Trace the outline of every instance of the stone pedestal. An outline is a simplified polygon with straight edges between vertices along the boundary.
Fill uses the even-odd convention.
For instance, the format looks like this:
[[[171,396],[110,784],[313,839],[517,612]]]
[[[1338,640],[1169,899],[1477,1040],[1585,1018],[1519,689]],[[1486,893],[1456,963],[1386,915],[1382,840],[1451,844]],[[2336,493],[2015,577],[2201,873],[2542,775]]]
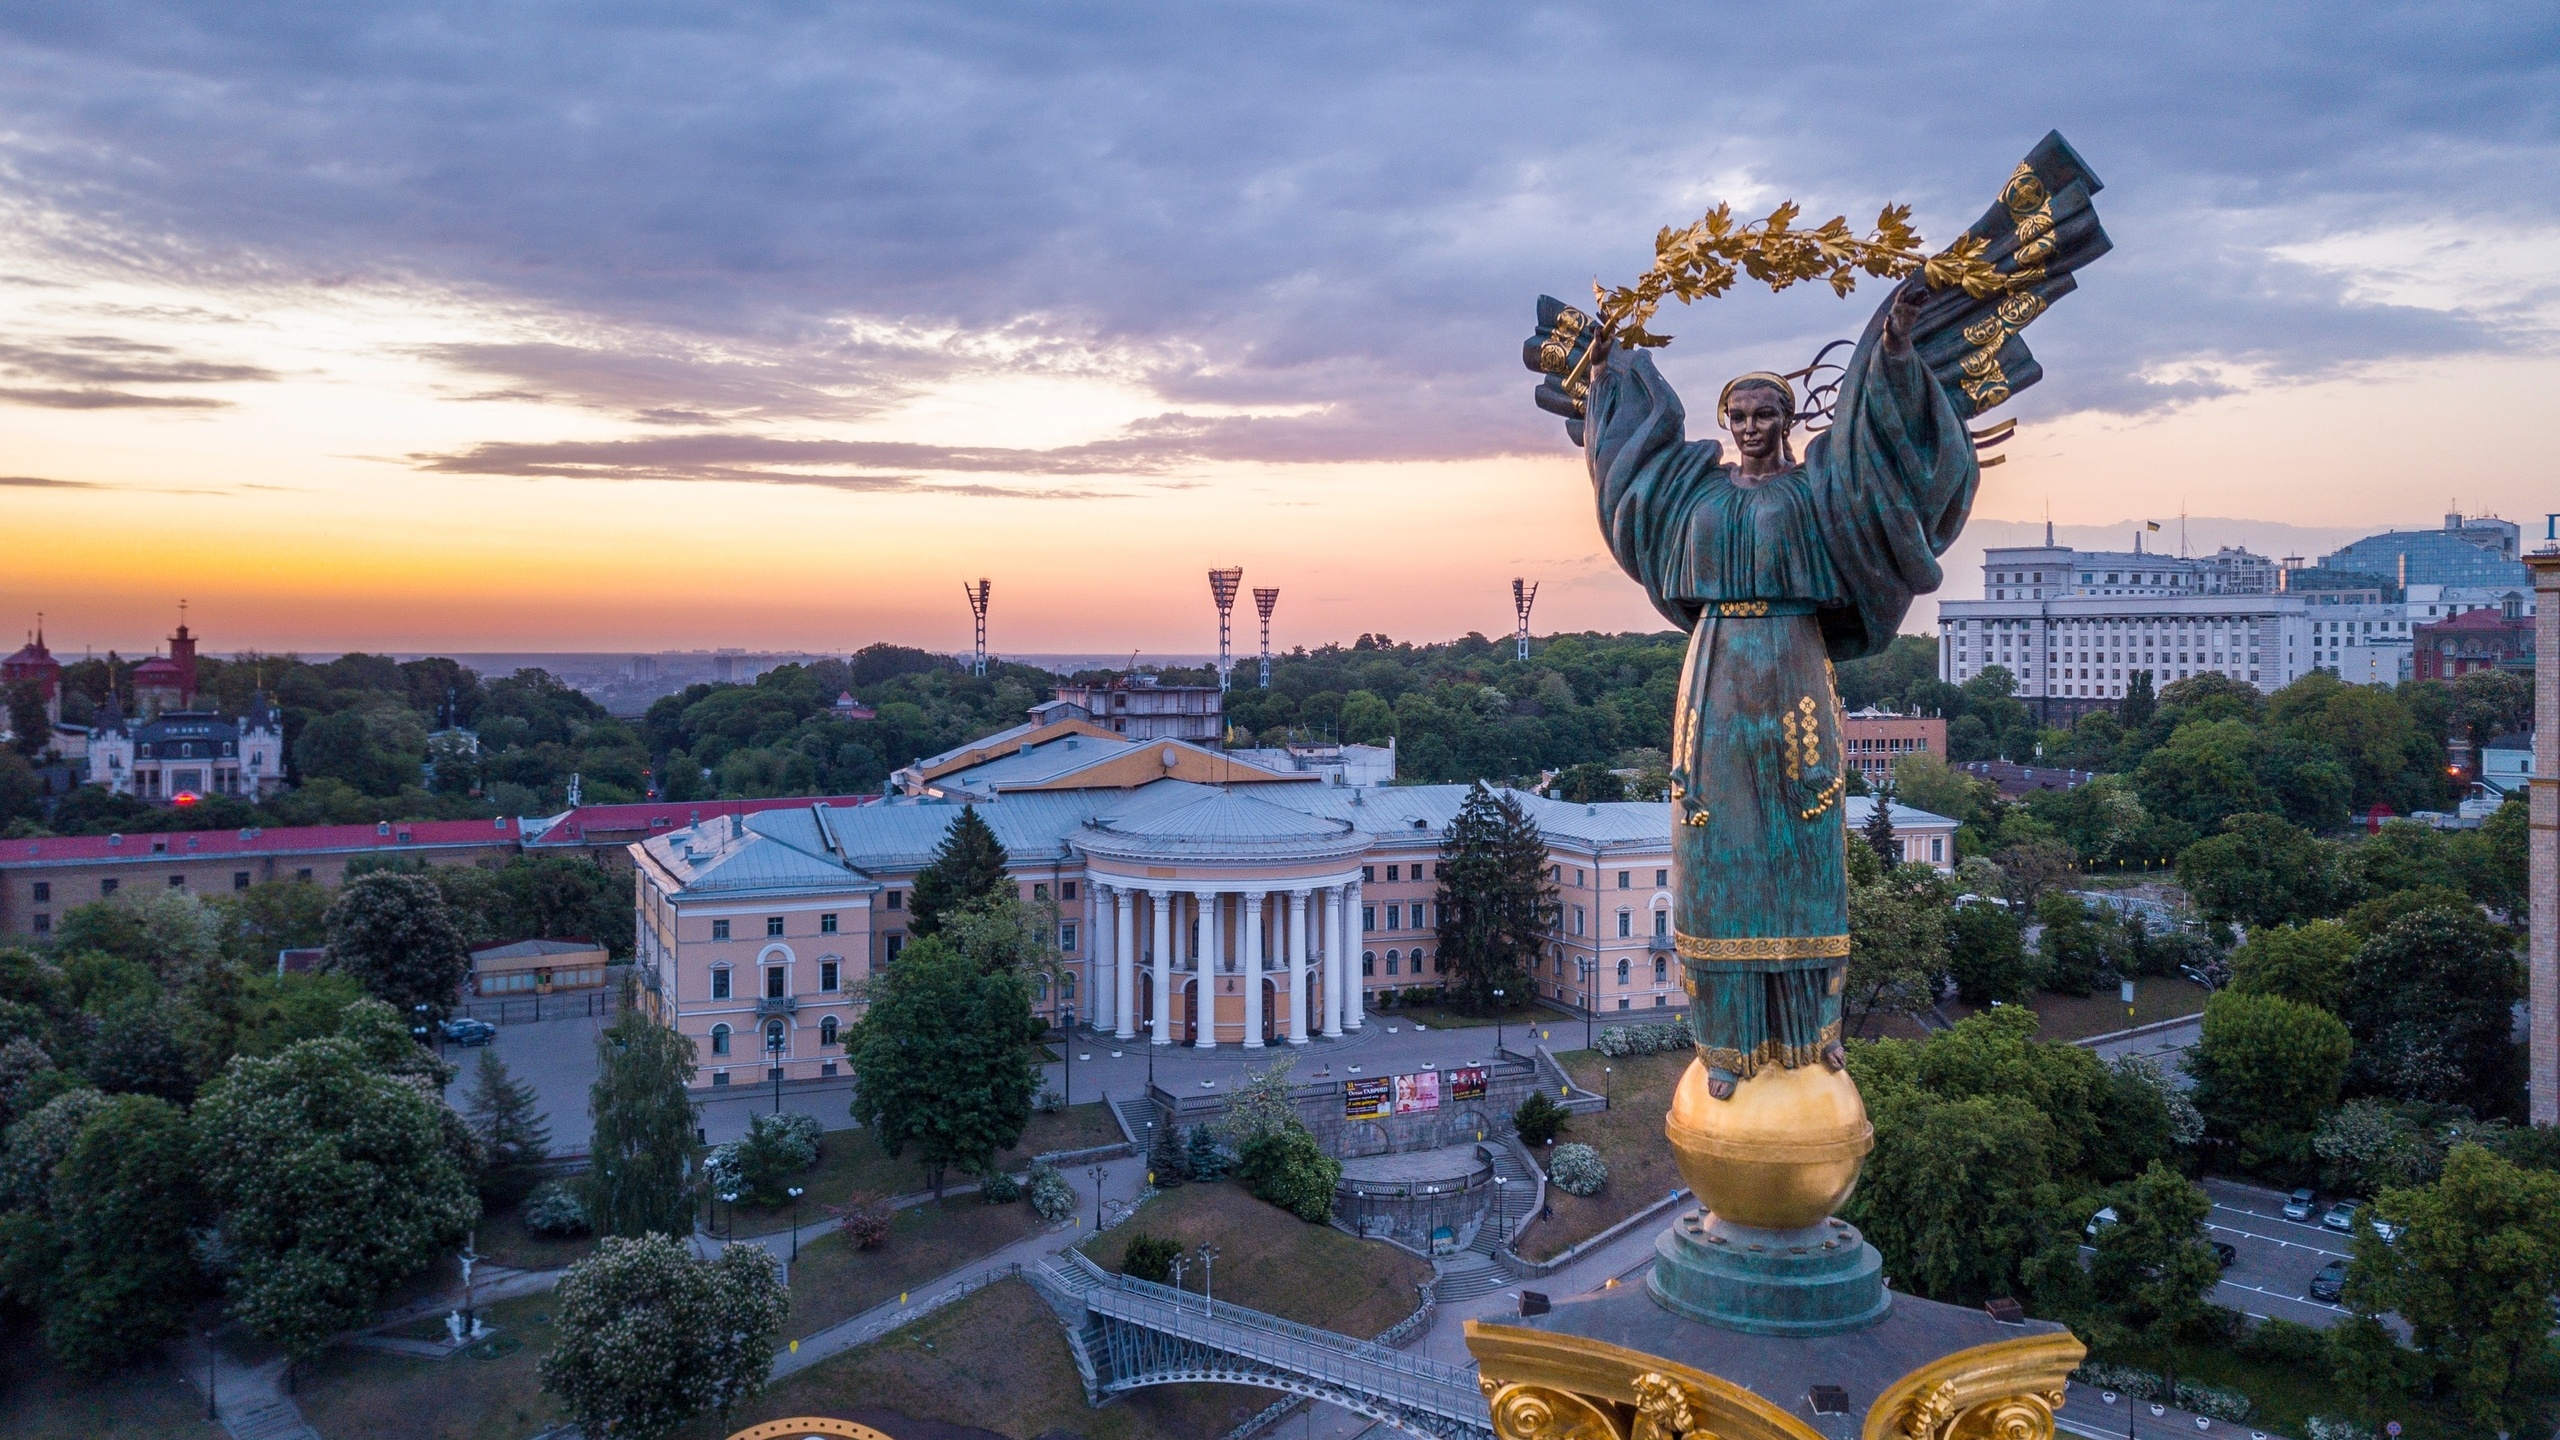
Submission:
[[[1881,1255],[1846,1222],[1833,1218],[1811,1227],[1783,1230],[1739,1225],[1702,1210],[1691,1210],[1659,1238],[1648,1290],[1657,1301],[1686,1317],[1726,1329],[1764,1335],[1818,1335],[1859,1328],[1882,1319],[1893,1302],[1883,1283]]]

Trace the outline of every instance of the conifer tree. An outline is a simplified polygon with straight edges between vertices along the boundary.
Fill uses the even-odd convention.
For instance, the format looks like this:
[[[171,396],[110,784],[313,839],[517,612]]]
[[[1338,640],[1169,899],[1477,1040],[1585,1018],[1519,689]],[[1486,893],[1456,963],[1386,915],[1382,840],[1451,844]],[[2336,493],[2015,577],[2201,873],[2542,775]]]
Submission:
[[[521,1201],[538,1181],[540,1165],[547,1159],[550,1134],[545,1117],[536,1108],[536,1096],[530,1084],[514,1077],[492,1049],[482,1049],[467,1101],[469,1123],[484,1155],[479,1187],[486,1202],[503,1205]]]
[[[1890,812],[1895,796],[1894,786],[1887,784],[1874,793],[1869,817],[1862,830],[1863,838],[1882,864],[1889,869],[1901,863],[1901,858],[1896,852],[1896,839]]]
[[[681,1236],[691,1233],[693,1200],[689,1158],[696,1145],[696,1113],[686,1088],[697,1067],[691,1039],[633,1009],[597,1037],[600,1072],[589,1093],[594,1125],[591,1168],[585,1183],[586,1210],[597,1235],[637,1237],[655,1233]]]
[[[1547,850],[1536,824],[1511,796],[1478,784],[1460,809],[1441,848],[1438,875],[1439,934],[1454,1003],[1467,1012],[1486,1013],[1504,1004],[1523,1004],[1531,994],[1528,966],[1545,942],[1555,914],[1554,893],[1546,872]]]
[[[948,914],[1010,891],[1007,851],[973,805],[966,805],[948,828],[932,862],[917,875],[912,895],[908,928],[911,935],[919,938],[936,934]]]

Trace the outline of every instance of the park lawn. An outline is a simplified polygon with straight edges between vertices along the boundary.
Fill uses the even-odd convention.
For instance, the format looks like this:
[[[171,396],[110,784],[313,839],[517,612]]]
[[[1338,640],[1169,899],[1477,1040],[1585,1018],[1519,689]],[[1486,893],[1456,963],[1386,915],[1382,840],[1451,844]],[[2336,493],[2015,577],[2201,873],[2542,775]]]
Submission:
[[[1666,1054],[1611,1058],[1594,1051],[1575,1051],[1556,1056],[1578,1087],[1610,1097],[1609,1110],[1572,1116],[1558,1143],[1585,1143],[1600,1151],[1610,1178],[1596,1195],[1572,1197],[1551,1184],[1545,1189],[1551,1218],[1532,1219],[1516,1242],[1517,1253],[1531,1260],[1548,1259],[1628,1217],[1683,1185],[1662,1126],[1675,1088],[1693,1055],[1686,1049]]]
[[[204,1393],[181,1377],[174,1365],[155,1359],[98,1380],[81,1380],[48,1361],[36,1336],[22,1326],[0,1339],[0,1433],[16,1440],[89,1440],[110,1436],[133,1440],[227,1440],[221,1425],[205,1419]]]
[[[840,1231],[801,1242],[799,1263],[792,1273],[792,1310],[785,1327],[788,1336],[806,1337],[1039,1231],[1041,1222],[1026,1201],[997,1205],[984,1204],[973,1194],[905,1208],[897,1212],[888,1244],[876,1251],[858,1251]]]
[[[1419,1303],[1418,1287],[1432,1275],[1430,1263],[1404,1250],[1354,1237],[1326,1225],[1312,1225],[1258,1199],[1231,1182],[1190,1183],[1155,1195],[1131,1218],[1084,1242],[1083,1251],[1106,1270],[1118,1271],[1130,1239],[1140,1235],[1172,1238],[1189,1251],[1213,1241],[1220,1251],[1213,1268],[1213,1297],[1365,1340],[1409,1316]],[[1184,1276],[1183,1289],[1201,1289],[1196,1261]]]
[[[2211,992],[2180,976],[2139,978],[2133,1019],[2128,1022],[2123,1004],[2111,986],[2083,998],[2042,991],[2024,1003],[2038,1017],[2037,1039],[2049,1042],[2066,1042],[2200,1014]],[[1979,1012],[1978,1008],[1954,1000],[1944,1003],[1942,1010],[1952,1022]]]
[[[530,1271],[560,1268],[587,1258],[595,1248],[594,1236],[551,1237],[534,1234],[523,1226],[520,1205],[486,1210],[474,1234],[474,1247],[485,1264]]]
[[[930,1188],[924,1167],[911,1156],[895,1159],[882,1152],[868,1128],[828,1131],[821,1134],[819,1164],[792,1181],[805,1191],[801,1212],[802,1224],[825,1218],[821,1203],[841,1204],[854,1192],[865,1191],[891,1198],[922,1192]],[[1022,1171],[1041,1153],[1087,1149],[1119,1143],[1123,1137],[1105,1102],[1091,1102],[1052,1112],[1035,1112],[1016,1146],[996,1158],[996,1165],[1009,1173]],[[768,1208],[740,1202],[732,1221],[725,1204],[714,1226],[718,1231],[745,1236],[772,1233],[790,1228],[792,1211],[788,1203]],[[971,1177],[953,1173],[945,1176],[946,1187],[966,1183]]]
[[[295,1399],[312,1426],[323,1436],[363,1436],[370,1440],[520,1440],[561,1421],[562,1415],[541,1390],[535,1364],[554,1342],[553,1296],[543,1293],[483,1307],[482,1315],[502,1333],[447,1360],[424,1360],[338,1346],[302,1368]]]
[[[1058,1320],[1027,1282],[1011,1279],[988,1287],[911,1325],[782,1380],[722,1422],[703,1418],[678,1431],[675,1440],[712,1440],[762,1421],[809,1414],[850,1417],[877,1410],[941,1424],[982,1428],[1018,1440],[1053,1433],[1093,1440],[1198,1440],[1219,1435],[1268,1404],[1275,1393],[1241,1386],[1181,1385],[1142,1389],[1099,1409],[1089,1407]]]

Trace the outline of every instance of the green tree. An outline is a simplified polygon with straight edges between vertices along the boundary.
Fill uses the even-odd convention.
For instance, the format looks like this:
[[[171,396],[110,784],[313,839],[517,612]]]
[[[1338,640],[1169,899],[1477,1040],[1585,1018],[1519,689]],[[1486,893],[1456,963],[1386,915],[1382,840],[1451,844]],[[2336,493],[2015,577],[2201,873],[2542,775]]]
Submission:
[[[1982,1007],[1996,1001],[2014,1003],[2025,1000],[2033,991],[2037,977],[2024,949],[2023,928],[2015,915],[2004,906],[1983,900],[1955,905],[1945,912],[1947,968],[1964,1003]]]
[[[2336,1103],[2352,1047],[2347,1026],[2323,1010],[2278,996],[2225,990],[2207,1000],[2199,1041],[2188,1063],[2195,1080],[2194,1101],[2213,1134],[2239,1144],[2244,1167],[2277,1166],[2294,1173],[2309,1164],[2311,1134]]]
[[[1396,734],[1396,712],[1387,700],[1372,692],[1360,689],[1346,696],[1341,706],[1339,722],[1342,742],[1356,744],[1383,744]]]
[[[1552,797],[1572,803],[1619,802],[1628,799],[1626,782],[1606,763],[1585,761],[1566,768],[1557,774],[1548,791]]]
[[[2222,824],[2222,832],[2189,846],[2178,858],[2178,879],[2210,920],[2256,928],[2299,922],[2334,913],[2349,886],[2337,847],[2314,837],[2274,814],[2235,814]]]
[[[2060,994],[2077,997],[2091,994],[2102,977],[2115,967],[2117,946],[2121,931],[2105,916],[2092,914],[2089,904],[2068,893],[2052,892],[2040,899],[2035,911],[2042,930],[2037,940],[2042,984]]]
[[[145,1357],[184,1330],[205,1279],[195,1261],[194,1232],[209,1219],[192,1156],[188,1117],[166,1101],[139,1095],[113,1096],[91,1115],[54,1171],[52,1189],[53,1234],[60,1264],[44,1308],[46,1346],[57,1360],[93,1375]]]
[[[2116,718],[2125,731],[2139,731],[2149,725],[2155,713],[2156,699],[2151,671],[2134,671],[2129,679],[2124,698],[2117,708]]]
[[[2452,724],[2477,750],[2503,734],[2534,729],[2534,701],[2531,681],[2523,676],[2496,669],[2479,669],[2459,677],[2452,685]]]
[[[2058,1221],[2063,1194],[2052,1163],[2058,1140],[2052,1122],[2023,1095],[1947,1097],[1933,1093],[1879,1064],[1871,1046],[1851,1050],[1851,1063],[1875,1127],[1876,1143],[1843,1214],[1879,1248],[1898,1283],[1933,1299],[1963,1304],[2019,1293],[2030,1258],[2059,1239],[2067,1250],[2071,1233]]]
[[[2266,808],[2266,798],[2255,772],[2262,746],[2258,732],[2244,720],[2197,720],[2178,727],[2166,741],[2143,758],[2133,774],[2137,791],[2147,811],[2180,820],[2198,832],[2209,831],[2232,815]]]
[[[2450,1153],[2441,1179],[2429,1186],[2384,1191],[2372,1210],[2403,1232],[2389,1243],[2367,1222],[2358,1225],[2346,1299],[2362,1315],[2395,1312],[2409,1325],[2415,1345],[2438,1365],[2478,1431],[2525,1433],[2547,1426],[2545,1407],[2560,1378],[2550,1340],[2553,1296],[2560,1293],[2560,1176],[2517,1168],[2482,1146],[2464,1143]]]
[[[414,875],[375,871],[348,881],[325,914],[324,972],[353,976],[372,995],[407,1016],[423,1005],[431,1022],[448,1014],[470,962],[462,928],[432,882]]]
[[[1502,990],[1506,998],[1531,996],[1528,965],[1541,952],[1558,911],[1548,877],[1546,845],[1534,821],[1510,795],[1479,784],[1470,790],[1441,846],[1437,865],[1440,956],[1449,971],[1452,1002],[1469,1013],[1487,1014],[1501,1005],[1492,992]]]
[[[2357,1090],[2431,1102],[2495,1108],[2515,1081],[2511,1015],[2522,985],[2511,933],[2487,920],[2466,903],[2463,908],[2431,907],[2392,921],[2359,948],[2348,968],[2339,1011],[2357,1044],[2349,1081]]]
[[[1925,863],[1897,866],[1872,884],[1852,884],[1848,898],[1850,949],[1843,992],[1843,1012],[1849,1035],[1862,1038],[1876,1015],[1914,1015],[1934,1005],[1947,964],[1946,915],[1952,898],[1937,872]]]
[[[2335,921],[2313,921],[2301,924],[2259,928],[2231,955],[2231,988],[2242,993],[2276,995],[2336,1013],[2342,1005],[2347,974],[2362,937]]]
[[[1028,983],[1018,973],[985,971],[936,936],[908,945],[899,963],[872,980],[870,1006],[846,1033],[845,1050],[856,1085],[852,1113],[892,1158],[914,1152],[939,1196],[949,1168],[976,1175],[1019,1139],[1027,1125],[1041,1076],[1036,1039],[1042,1024],[1031,1012]]]
[[[2111,1197],[2118,1223],[2100,1228],[2090,1269],[2095,1294],[2107,1298],[2114,1323],[2142,1349],[2166,1360],[2178,1338],[2204,1318],[2221,1271],[2202,1228],[2212,1206],[2206,1192],[2166,1165],[2156,1162]]]
[[[1861,837],[1883,865],[1890,867],[1902,862],[1891,816],[1894,789],[1889,783],[1874,795],[1866,822],[1861,828]]]
[[[544,1387],[594,1440],[657,1440],[697,1414],[716,1413],[725,1422],[732,1408],[762,1392],[790,1302],[771,1254],[755,1246],[732,1246],[714,1260],[697,1260],[671,1235],[653,1234],[641,1238],[607,1237],[592,1258],[573,1265],[557,1289],[556,1342],[537,1367]]]
[[[2530,831],[2529,806],[2523,792],[2511,794],[2478,830],[2457,833],[2448,844],[2447,860],[2462,889],[2477,902],[2512,919],[2521,916],[2525,904],[2527,875],[2527,841]]]
[[[491,1204],[506,1205],[521,1201],[540,1179],[540,1170],[547,1159],[550,1133],[531,1085],[514,1077],[492,1048],[482,1049],[466,1104],[466,1115],[484,1160],[479,1177],[480,1194]]]
[[[1335,1190],[1342,1176],[1342,1163],[1327,1156],[1311,1132],[1301,1122],[1251,1136],[1241,1147],[1236,1173],[1250,1193],[1313,1224],[1323,1224],[1332,1214]]]
[[[449,1144],[444,1106],[406,1078],[378,1072],[356,1040],[334,1037],[297,1043],[271,1059],[238,1057],[204,1091],[194,1108],[195,1165],[217,1210],[232,1263],[229,1286],[233,1315],[296,1362],[316,1355],[334,1334],[366,1321],[380,1295],[462,1240],[480,1212],[466,1171]]]
[[[683,1235],[691,1232],[694,1196],[690,1162],[696,1139],[696,1111],[687,1088],[698,1070],[693,1040],[634,1009],[628,1010],[596,1039],[599,1073],[589,1092],[594,1125],[590,1168],[583,1184],[587,1213],[596,1234],[610,1236]]]
[[[922,938],[936,934],[949,914],[1011,891],[1007,852],[973,805],[965,805],[947,829],[932,861],[917,875],[911,898],[908,928],[912,937]]]

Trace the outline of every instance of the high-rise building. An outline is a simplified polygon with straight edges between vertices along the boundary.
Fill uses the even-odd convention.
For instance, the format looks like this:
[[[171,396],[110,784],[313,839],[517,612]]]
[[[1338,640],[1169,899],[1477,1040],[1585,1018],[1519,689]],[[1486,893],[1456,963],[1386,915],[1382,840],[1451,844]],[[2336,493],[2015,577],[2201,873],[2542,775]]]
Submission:
[[[2320,559],[2322,569],[2353,571],[2384,577],[2397,586],[2438,585],[2509,587],[2529,591],[2532,584],[2521,558],[2520,529],[2515,523],[2492,516],[2469,516],[2449,511],[2440,530],[2389,531],[2360,539]]]

